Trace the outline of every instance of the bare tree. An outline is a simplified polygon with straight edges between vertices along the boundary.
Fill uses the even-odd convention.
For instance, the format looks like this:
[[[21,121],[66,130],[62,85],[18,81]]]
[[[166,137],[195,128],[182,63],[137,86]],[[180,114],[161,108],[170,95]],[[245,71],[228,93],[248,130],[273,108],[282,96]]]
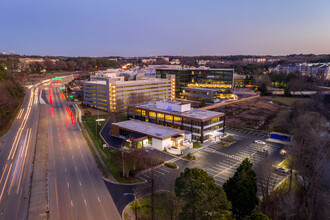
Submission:
[[[319,192],[322,181],[322,174],[324,165],[329,161],[329,137],[326,132],[325,136],[322,127],[326,122],[322,116],[314,112],[307,112],[300,115],[293,120],[293,124],[292,133],[295,137],[294,144],[291,151],[292,159],[292,166],[291,170],[296,170],[301,180],[302,186],[300,211],[306,219],[314,219],[318,205],[317,194]],[[290,180],[290,189],[293,176],[292,178],[293,173],[291,173]]]
[[[272,189],[275,185],[277,177],[274,173],[273,171],[273,167],[272,162],[269,158],[264,159],[266,160],[261,161],[258,165],[254,167],[254,169],[257,175],[257,180],[258,186],[262,193],[262,198],[261,209],[264,210],[266,209],[269,201],[270,194],[272,190]]]
[[[117,99],[116,102],[116,107],[114,113],[116,121],[119,121],[124,112],[125,106],[123,101],[121,100],[123,99]]]

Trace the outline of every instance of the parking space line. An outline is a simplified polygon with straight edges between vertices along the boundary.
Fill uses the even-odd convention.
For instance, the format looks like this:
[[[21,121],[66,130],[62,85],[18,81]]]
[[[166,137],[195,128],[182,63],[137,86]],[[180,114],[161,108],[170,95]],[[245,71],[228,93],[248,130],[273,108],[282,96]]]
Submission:
[[[156,172],[162,175],[166,175],[165,174],[156,170],[153,170]]]

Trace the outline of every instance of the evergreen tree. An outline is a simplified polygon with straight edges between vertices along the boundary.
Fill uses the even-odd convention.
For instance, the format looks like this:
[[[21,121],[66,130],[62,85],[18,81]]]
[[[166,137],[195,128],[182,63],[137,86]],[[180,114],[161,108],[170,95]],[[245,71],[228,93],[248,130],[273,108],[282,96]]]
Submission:
[[[231,219],[230,207],[230,202],[228,202],[226,195],[223,189],[216,185],[214,179],[208,175],[205,171],[197,168],[190,169],[186,168],[175,181],[175,191],[176,195],[181,197],[185,201],[185,205],[183,206],[181,215],[179,219],[187,219],[191,220],[198,219]]]
[[[250,215],[253,210],[258,203],[257,190],[256,175],[252,168],[254,164],[252,164],[247,157],[241,164],[238,168],[233,177],[227,180],[227,181],[223,186],[229,201],[231,201],[232,205],[232,212],[238,219],[242,219],[246,216]]]

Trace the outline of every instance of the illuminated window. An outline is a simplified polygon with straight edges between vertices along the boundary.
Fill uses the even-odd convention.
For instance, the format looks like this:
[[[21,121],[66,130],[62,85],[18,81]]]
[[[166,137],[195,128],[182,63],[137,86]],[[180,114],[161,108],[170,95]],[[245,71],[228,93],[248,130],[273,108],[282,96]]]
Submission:
[[[174,121],[179,122],[181,122],[182,118],[180,117],[176,117],[175,115],[174,120]]]
[[[146,115],[146,111],[144,110],[142,110],[142,115]]]
[[[157,118],[159,119],[163,119],[164,118],[164,114],[160,113],[157,113]]]
[[[154,112],[149,112],[149,116],[152,117],[156,118],[156,113]]]
[[[165,115],[165,119],[169,121],[172,121],[173,120],[173,116],[171,115]]]

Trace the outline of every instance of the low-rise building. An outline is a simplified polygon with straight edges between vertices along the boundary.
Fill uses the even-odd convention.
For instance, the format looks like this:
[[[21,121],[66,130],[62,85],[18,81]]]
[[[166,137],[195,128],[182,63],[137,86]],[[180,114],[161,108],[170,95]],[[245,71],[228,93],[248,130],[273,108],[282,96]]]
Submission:
[[[121,81],[117,81],[114,79],[107,79],[100,81],[86,81],[83,83],[84,99],[84,103],[92,107],[98,108],[105,111],[116,111],[116,109],[122,109],[127,107],[130,101],[132,94],[136,95],[144,101],[159,100],[161,99],[174,100],[175,96],[175,77],[171,75],[169,79],[160,79],[152,78],[145,80]]]
[[[192,108],[190,104],[183,104],[185,103],[167,101],[161,100],[163,101],[150,102],[146,104],[141,104],[136,107],[134,112],[129,111],[129,118],[136,119],[151,123],[174,128],[190,132],[192,135],[192,140],[199,141],[203,143],[206,140],[214,138],[215,135],[220,135],[224,132],[225,114],[221,112],[217,112],[199,109]]]
[[[210,88],[191,87],[183,87],[183,95],[184,99],[188,100],[197,101],[215,102],[220,100],[218,97],[218,89]]]
[[[150,123],[132,119],[125,121],[116,123],[112,123],[111,128],[110,135],[123,139],[125,139],[129,141],[136,142],[138,148],[143,147],[151,147],[161,151],[165,150],[179,151],[175,154],[180,154],[182,150],[188,147],[193,146],[187,142],[184,141],[185,131]]]

